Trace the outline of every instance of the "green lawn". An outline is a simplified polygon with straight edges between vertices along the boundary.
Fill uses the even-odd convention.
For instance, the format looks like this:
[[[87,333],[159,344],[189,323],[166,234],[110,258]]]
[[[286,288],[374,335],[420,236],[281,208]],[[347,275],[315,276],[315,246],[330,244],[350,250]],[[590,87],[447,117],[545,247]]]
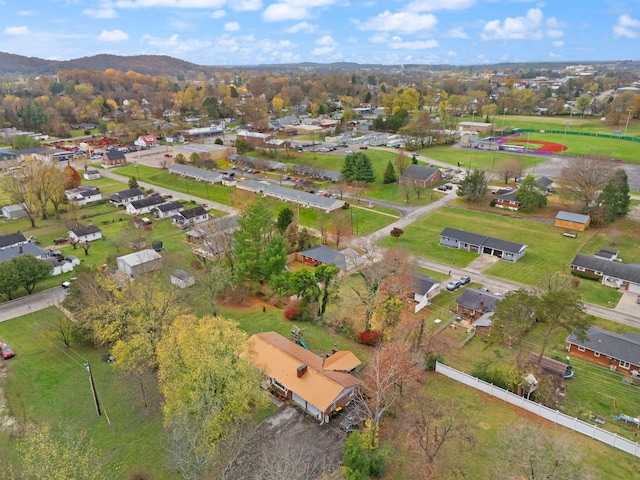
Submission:
[[[151,393],[152,407],[144,408],[139,396],[139,389],[135,383],[124,376],[111,364],[104,362],[101,357],[106,351],[83,345],[73,345],[72,349],[65,348],[56,335],[54,319],[61,313],[56,309],[51,308],[0,324],[0,336],[10,342],[17,355],[7,363],[8,372],[3,381],[3,389],[11,413],[20,420],[30,419],[39,422],[48,422],[54,426],[70,424],[74,429],[85,430],[93,441],[95,447],[109,458],[123,465],[122,475],[114,478],[126,478],[134,471],[147,471],[153,478],[162,479],[175,478],[175,474],[164,468],[165,453],[162,422],[159,410],[160,398]],[[97,416],[89,384],[87,371],[84,366],[87,360],[91,365],[101,406],[105,413],[101,416]],[[10,447],[15,442],[4,430],[0,435],[0,457],[4,465],[13,453]]]

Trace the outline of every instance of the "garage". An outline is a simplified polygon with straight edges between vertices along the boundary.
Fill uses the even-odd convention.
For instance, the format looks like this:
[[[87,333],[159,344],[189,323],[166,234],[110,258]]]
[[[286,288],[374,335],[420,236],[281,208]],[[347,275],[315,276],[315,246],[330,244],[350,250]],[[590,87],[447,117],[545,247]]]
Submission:
[[[628,285],[628,291],[635,294],[640,294],[640,284],[633,283],[629,282]]]

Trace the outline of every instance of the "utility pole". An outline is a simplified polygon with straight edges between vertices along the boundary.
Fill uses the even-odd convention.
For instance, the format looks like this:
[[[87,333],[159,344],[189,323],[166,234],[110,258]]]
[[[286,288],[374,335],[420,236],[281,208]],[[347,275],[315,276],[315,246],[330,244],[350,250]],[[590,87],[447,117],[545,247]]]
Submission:
[[[89,373],[89,379],[93,397],[94,398],[94,402],[96,407],[97,415],[100,416],[102,415],[101,409],[95,385],[94,379],[91,368],[89,363],[87,362],[85,365],[85,367]]]
[[[629,123],[632,110],[629,109],[628,112],[628,117],[626,123],[625,129],[624,132],[624,136],[626,136]]]

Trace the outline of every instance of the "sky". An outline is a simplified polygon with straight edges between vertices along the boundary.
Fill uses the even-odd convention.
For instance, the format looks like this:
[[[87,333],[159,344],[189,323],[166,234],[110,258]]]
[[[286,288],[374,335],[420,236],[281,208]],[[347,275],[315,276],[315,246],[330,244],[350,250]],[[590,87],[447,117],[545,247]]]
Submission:
[[[162,54],[203,65],[249,65],[312,62],[322,63],[347,62],[395,65],[419,64],[481,65],[502,62],[557,61],[576,63],[587,61],[640,60],[640,0],[549,0],[545,2],[528,0],[89,0],[0,0],[0,51],[54,60],[64,60],[104,53],[119,55]]]

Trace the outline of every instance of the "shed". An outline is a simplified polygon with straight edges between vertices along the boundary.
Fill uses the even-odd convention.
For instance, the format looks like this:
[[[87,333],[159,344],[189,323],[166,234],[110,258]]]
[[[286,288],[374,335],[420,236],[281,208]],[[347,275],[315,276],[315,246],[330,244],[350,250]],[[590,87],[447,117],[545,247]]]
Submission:
[[[195,284],[195,276],[184,270],[180,269],[175,269],[171,275],[170,279],[170,283],[184,289]]]
[[[162,268],[162,258],[160,254],[151,249],[146,249],[123,256],[117,258],[117,269],[132,277],[136,277]]]
[[[542,369],[548,372],[553,374],[565,376],[569,374],[571,366],[567,364],[557,360],[555,360],[545,356],[540,357],[540,355],[534,352],[529,352],[528,357],[529,362],[535,364],[539,364]]]
[[[559,211],[555,218],[555,226],[573,230],[583,231],[589,226],[590,222],[590,216],[586,215],[563,211]]]
[[[18,204],[3,206],[0,210],[1,216],[8,220],[13,220],[23,218],[25,218],[28,214],[24,207]]]

